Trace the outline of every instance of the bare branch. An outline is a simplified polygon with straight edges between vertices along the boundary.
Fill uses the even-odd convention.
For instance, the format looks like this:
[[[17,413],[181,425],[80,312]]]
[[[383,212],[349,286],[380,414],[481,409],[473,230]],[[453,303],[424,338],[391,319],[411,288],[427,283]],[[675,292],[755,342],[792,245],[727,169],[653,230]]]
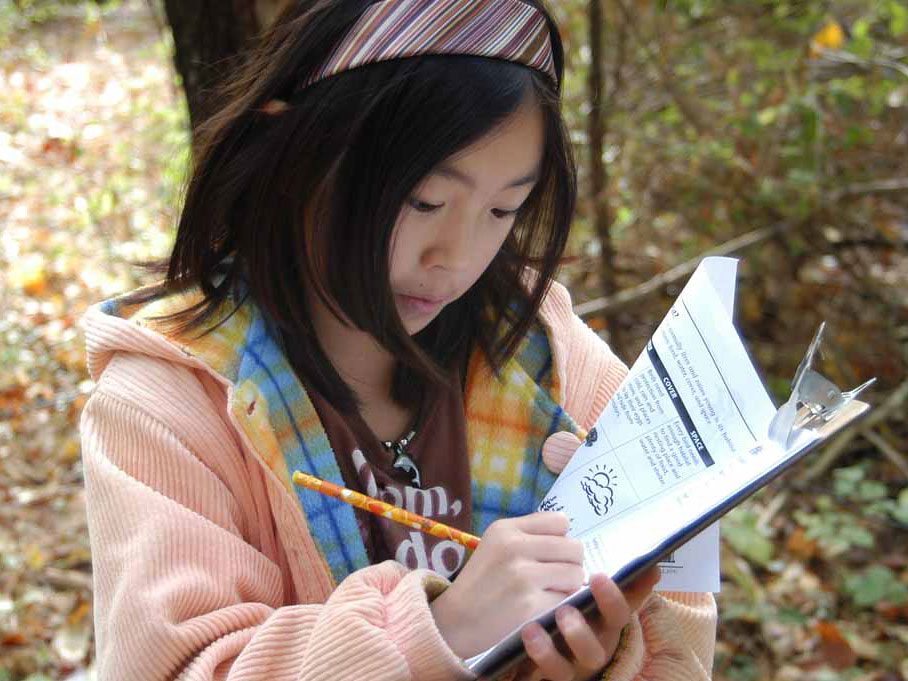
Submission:
[[[890,179],[871,181],[863,183],[856,183],[832,190],[828,194],[828,200],[832,202],[845,197],[869,194],[897,192],[908,191],[908,178],[890,178]]]
[[[38,577],[52,586],[66,589],[70,589],[92,591],[93,587],[92,576],[84,572],[73,570],[67,570],[51,567],[46,567],[38,573]]]
[[[880,57],[864,59],[850,52],[842,50],[837,50],[827,49],[822,52],[822,60],[817,60],[821,66],[824,61],[833,65],[845,65],[852,66],[865,71],[871,70],[877,68],[893,71],[902,76],[908,79],[908,66],[896,60]]]
[[[609,312],[624,308],[659,291],[666,286],[687,276],[693,272],[704,257],[728,255],[767,240],[784,229],[786,224],[780,223],[774,226],[758,229],[735,238],[668,270],[633,288],[621,291],[615,295],[603,297],[575,305],[574,310],[577,315],[584,317],[597,313]]]
[[[865,429],[861,434],[892,462],[899,470],[902,474],[905,480],[908,480],[908,462],[902,454],[880,434],[871,429]]]

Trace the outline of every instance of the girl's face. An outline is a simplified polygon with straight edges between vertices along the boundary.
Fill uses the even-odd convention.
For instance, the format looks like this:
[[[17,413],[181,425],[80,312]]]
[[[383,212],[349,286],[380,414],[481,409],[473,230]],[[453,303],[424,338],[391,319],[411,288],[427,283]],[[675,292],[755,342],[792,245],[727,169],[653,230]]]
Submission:
[[[525,103],[498,127],[459,154],[442,163],[418,185],[399,215],[392,235],[390,253],[390,279],[398,313],[407,331],[412,335],[426,327],[444,307],[464,294],[479,278],[497,254],[515,221],[515,213],[529,195],[536,181],[543,153],[544,137],[543,120],[537,104],[530,101]]]

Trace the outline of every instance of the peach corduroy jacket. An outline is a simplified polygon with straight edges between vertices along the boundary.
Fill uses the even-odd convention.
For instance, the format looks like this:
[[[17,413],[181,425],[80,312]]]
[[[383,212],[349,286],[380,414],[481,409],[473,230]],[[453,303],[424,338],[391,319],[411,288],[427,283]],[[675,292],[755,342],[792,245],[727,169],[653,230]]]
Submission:
[[[304,510],[267,464],[263,442],[274,442],[273,435],[238,422],[237,387],[166,336],[133,319],[106,314],[96,304],[83,317],[90,375],[97,384],[81,415],[81,431],[88,523],[93,564],[96,664],[100,681],[153,681],[171,679],[202,681],[402,680],[425,681],[472,678],[441,637],[428,605],[450,582],[430,570],[409,570],[392,560],[362,568],[336,584],[315,543]],[[632,618],[626,644],[607,673],[614,681],[699,681],[711,678],[717,609],[712,594],[655,592]],[[540,320],[547,332],[565,410],[582,428],[590,429],[627,369],[573,312],[567,290],[555,282],[541,308]],[[557,473],[566,461],[548,455],[544,464]]]

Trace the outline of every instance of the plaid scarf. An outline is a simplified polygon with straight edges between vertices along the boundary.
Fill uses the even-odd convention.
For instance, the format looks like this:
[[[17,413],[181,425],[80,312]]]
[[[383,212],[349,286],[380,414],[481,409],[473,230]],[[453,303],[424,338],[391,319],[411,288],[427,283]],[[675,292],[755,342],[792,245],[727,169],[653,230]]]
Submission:
[[[229,381],[228,408],[253,445],[255,453],[299,503],[310,530],[336,582],[370,563],[351,505],[292,484],[291,475],[295,469],[344,486],[338,464],[316,410],[277,342],[277,337],[259,307],[247,296],[238,310],[211,333],[199,339],[167,335],[169,341]],[[478,349],[470,359],[465,392],[465,406],[473,511],[472,533],[480,536],[494,520],[533,513],[557,477],[542,464],[541,449],[546,437],[563,429],[582,437],[582,430],[552,397],[560,393],[545,327],[537,322],[496,377]],[[201,298],[199,291],[163,297],[141,306],[123,306],[117,297],[99,303],[100,311],[158,331],[150,317],[181,311]]]

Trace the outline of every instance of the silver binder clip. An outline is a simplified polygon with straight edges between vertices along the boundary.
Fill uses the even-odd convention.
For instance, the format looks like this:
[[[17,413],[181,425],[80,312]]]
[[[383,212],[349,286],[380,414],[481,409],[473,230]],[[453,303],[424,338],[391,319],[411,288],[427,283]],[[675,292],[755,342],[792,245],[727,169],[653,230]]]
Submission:
[[[794,426],[801,428],[809,427],[813,422],[827,422],[837,413],[877,379],[872,378],[854,389],[847,391],[842,391],[832,382],[811,368],[814,357],[819,347],[825,327],[825,320],[820,325],[804,357],[799,364],[792,383],[792,391],[788,401],[779,408],[769,426],[769,438],[786,449]],[[798,407],[803,405],[806,409],[799,415]]]

